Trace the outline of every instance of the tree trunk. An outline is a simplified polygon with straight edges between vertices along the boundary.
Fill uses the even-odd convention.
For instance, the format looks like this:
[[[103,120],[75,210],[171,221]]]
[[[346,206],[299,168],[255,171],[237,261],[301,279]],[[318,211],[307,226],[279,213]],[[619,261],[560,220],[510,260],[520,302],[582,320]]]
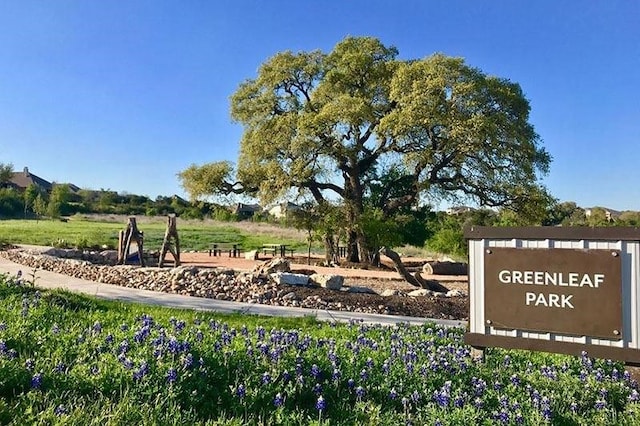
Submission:
[[[348,238],[347,245],[347,261],[354,263],[360,263],[360,258],[358,248],[358,236],[355,230],[349,230],[347,238]]]
[[[450,290],[437,281],[433,280],[425,280],[418,272],[412,275],[407,270],[401,260],[399,255],[394,251],[383,246],[378,252],[388,257],[393,261],[396,271],[410,284],[415,286],[437,292],[447,292]]]
[[[423,267],[423,272],[427,275],[466,275],[468,272],[467,264],[459,262],[440,262],[436,261],[426,263]]]
[[[329,233],[324,235],[325,255],[325,264],[329,265],[335,262],[336,256],[336,250],[333,235]]]

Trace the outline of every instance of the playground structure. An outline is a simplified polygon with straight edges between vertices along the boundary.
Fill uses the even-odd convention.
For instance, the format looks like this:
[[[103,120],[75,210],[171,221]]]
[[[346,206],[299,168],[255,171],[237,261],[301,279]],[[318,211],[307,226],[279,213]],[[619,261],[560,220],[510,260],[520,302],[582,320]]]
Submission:
[[[158,267],[162,267],[167,251],[171,253],[174,259],[174,267],[180,266],[180,251],[179,240],[176,223],[176,218],[175,214],[169,214],[167,220],[167,225],[160,253]]]
[[[126,229],[122,231],[119,231],[118,256],[117,264],[126,264],[130,257],[131,247],[132,243],[135,243],[137,247],[137,259],[140,265],[144,267],[143,244],[143,232],[138,230],[135,217],[129,217]]]
[[[123,265],[135,261],[141,266],[145,266],[144,251],[144,233],[137,228],[136,217],[129,217],[126,229],[119,231],[118,254],[117,264]],[[164,258],[169,251],[174,259],[174,266],[180,266],[180,253],[179,238],[177,230],[175,214],[169,214],[167,220],[167,225],[162,246],[160,252],[158,267],[162,267],[164,263]],[[137,251],[132,254],[132,245],[136,246]]]

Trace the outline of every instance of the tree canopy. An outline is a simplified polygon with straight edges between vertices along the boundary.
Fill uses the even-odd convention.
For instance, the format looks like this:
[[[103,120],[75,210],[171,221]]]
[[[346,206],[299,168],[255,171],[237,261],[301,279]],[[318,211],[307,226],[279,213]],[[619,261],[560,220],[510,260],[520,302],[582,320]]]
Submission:
[[[234,120],[244,127],[236,169],[228,162],[193,165],[179,175],[185,189],[192,195],[243,193],[255,196],[267,203],[294,191],[299,195],[312,197],[319,204],[338,199],[344,209],[351,260],[365,259],[378,248],[367,239],[362,220],[373,215],[365,210],[373,209],[382,223],[397,212],[442,198],[472,200],[483,206],[501,206],[535,215],[542,211],[550,198],[538,179],[547,172],[551,160],[529,120],[530,105],[519,85],[506,79],[490,76],[466,64],[463,59],[437,54],[418,60],[399,60],[397,50],[369,37],[347,37],[330,52],[280,52],[260,66],[257,77],[243,82],[231,98],[231,113]]]

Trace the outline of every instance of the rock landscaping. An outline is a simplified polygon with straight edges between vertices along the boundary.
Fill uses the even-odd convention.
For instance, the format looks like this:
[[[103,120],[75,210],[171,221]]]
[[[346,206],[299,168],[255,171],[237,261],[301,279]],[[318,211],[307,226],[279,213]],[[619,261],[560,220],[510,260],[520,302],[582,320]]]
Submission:
[[[437,293],[426,290],[417,290],[413,292],[394,291],[386,294],[373,294],[360,286],[345,286],[343,276],[333,275],[291,273],[289,261],[280,257],[258,265],[251,272],[241,272],[230,269],[183,266],[172,268],[144,267],[128,265],[115,265],[117,255],[116,251],[84,251],[68,249],[53,249],[43,252],[28,250],[13,249],[0,251],[0,255],[12,261],[37,269],[45,270],[87,280],[133,288],[240,302],[304,308],[456,319],[466,319],[466,296],[457,290],[446,293]],[[153,259],[149,259],[148,264],[152,264]]]

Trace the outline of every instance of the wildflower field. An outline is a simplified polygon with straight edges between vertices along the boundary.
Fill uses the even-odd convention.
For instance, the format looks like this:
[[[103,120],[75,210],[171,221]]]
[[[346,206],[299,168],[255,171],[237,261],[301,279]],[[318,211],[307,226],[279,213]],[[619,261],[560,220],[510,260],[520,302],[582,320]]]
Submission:
[[[272,318],[185,311],[99,300],[66,292],[39,290],[20,278],[0,275],[0,424],[177,424],[368,425],[583,424],[640,424],[639,396],[635,382],[619,363],[588,358],[489,349],[483,362],[471,358],[470,348],[462,342],[463,330],[428,326],[373,326],[360,323],[338,324],[316,322],[313,318]]]

